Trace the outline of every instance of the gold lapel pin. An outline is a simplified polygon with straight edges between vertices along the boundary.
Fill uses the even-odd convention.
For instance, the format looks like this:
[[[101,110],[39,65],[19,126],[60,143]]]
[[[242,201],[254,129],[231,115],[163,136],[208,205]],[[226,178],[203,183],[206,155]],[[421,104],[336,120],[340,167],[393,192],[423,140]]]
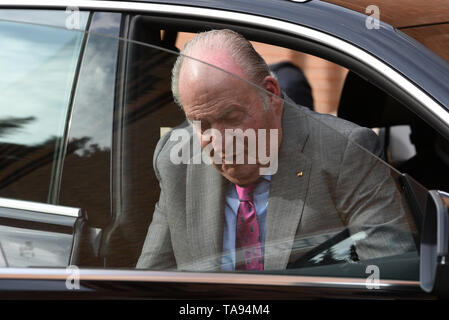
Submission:
[[[303,172],[302,171],[298,171],[297,174],[298,177],[302,177],[303,176]]]

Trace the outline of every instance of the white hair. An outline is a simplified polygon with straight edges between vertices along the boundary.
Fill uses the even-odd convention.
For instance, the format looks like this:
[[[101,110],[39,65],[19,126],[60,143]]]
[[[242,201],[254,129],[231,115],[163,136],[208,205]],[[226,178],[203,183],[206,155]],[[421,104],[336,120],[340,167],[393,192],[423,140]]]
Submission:
[[[174,100],[182,109],[183,107],[179,97],[179,77],[181,68],[185,57],[189,57],[195,49],[211,50],[224,49],[228,51],[233,61],[246,73],[248,80],[257,85],[262,85],[265,77],[271,74],[267,64],[264,60],[255,50],[251,43],[238,33],[228,29],[215,30],[199,33],[187,43],[185,45],[177,59],[172,70],[171,81],[171,87]],[[266,95],[258,89],[263,99],[265,109],[270,107],[266,99]]]

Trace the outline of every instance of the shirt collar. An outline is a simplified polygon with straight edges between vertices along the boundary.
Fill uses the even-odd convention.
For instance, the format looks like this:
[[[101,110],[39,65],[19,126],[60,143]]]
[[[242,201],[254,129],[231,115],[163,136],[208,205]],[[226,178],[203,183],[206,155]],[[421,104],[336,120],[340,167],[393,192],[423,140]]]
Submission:
[[[267,187],[264,187],[260,188],[259,185],[262,184],[270,184],[272,177],[271,175],[262,175],[259,180],[258,185],[255,190],[255,194],[256,194],[260,193],[258,191],[262,189],[263,190]],[[238,199],[237,193],[235,189],[235,185],[233,183],[229,183],[229,188],[227,192],[227,197],[236,198]]]
[[[264,180],[267,182],[271,182],[272,176],[270,175],[265,175],[261,176],[261,178],[262,182]]]

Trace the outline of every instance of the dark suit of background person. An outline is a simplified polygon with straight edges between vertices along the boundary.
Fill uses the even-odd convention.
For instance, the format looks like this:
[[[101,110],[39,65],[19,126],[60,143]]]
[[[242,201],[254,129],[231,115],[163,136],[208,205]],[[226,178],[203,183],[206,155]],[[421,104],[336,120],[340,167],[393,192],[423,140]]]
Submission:
[[[285,94],[297,104],[301,106],[304,106],[314,111],[313,97],[311,88],[307,79],[301,69],[289,61],[285,61],[269,65],[270,71],[274,73],[281,89]]]
[[[374,132],[333,116],[318,114],[303,107],[293,106],[284,102],[282,121],[283,137],[279,152],[278,172],[271,177],[266,223],[264,270],[281,270],[312,248],[297,246],[298,240],[312,236],[334,234],[348,227],[350,234],[358,234],[366,238],[357,242],[356,249],[360,260],[392,255],[416,250],[405,215],[404,205],[388,167],[354,143],[348,141],[354,141],[375,154],[380,154],[378,139]],[[173,164],[170,160],[170,150],[177,142],[169,140],[170,134],[166,134],[159,142],[154,153],[153,161],[156,175],[160,182],[161,192],[137,267],[156,270],[178,269],[183,270],[220,270],[222,261],[224,214],[224,196],[230,184],[212,165],[200,164]],[[188,129],[192,138],[192,126],[184,124],[184,129]]]

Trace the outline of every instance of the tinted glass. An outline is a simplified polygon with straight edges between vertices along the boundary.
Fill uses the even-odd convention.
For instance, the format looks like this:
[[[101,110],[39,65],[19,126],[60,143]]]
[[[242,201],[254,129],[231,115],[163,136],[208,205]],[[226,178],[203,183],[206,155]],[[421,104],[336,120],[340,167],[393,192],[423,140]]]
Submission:
[[[0,197],[25,200],[28,208],[24,210],[6,205],[6,199],[0,199],[0,247],[3,266],[16,267],[62,267],[68,264],[72,250],[74,217],[48,213],[33,208],[40,203],[56,203],[64,146],[64,140],[69,123],[72,94],[76,81],[76,72],[81,56],[84,33],[71,31],[67,26],[67,15],[64,11],[0,10],[0,182]],[[86,26],[88,13],[77,12],[77,28],[84,30]]]
[[[0,244],[3,250],[3,257],[5,261],[5,267],[64,267],[69,264],[70,254],[72,250],[72,245],[73,239],[71,233],[58,233],[51,231],[36,230],[29,228],[20,228],[4,225],[0,225],[0,230],[1,240]]]
[[[114,107],[116,92],[116,81],[119,46],[119,35],[121,19],[121,13],[95,13],[90,24],[90,32],[87,38],[85,51],[80,70],[77,86],[77,90],[74,96],[72,117],[70,130],[68,134],[68,147],[65,155],[59,203],[68,206],[81,207],[89,213],[91,225],[104,225],[110,217],[110,178]],[[111,37],[100,36],[97,32],[108,33]]]
[[[62,20],[59,28],[0,20],[0,127],[0,153],[1,157],[0,184],[0,196],[5,197],[43,202],[52,202],[51,187],[56,180],[55,176],[66,127],[71,94],[74,83],[76,67],[79,60],[81,46],[84,33],[74,32],[63,28],[65,20]],[[55,21],[61,18],[61,12],[40,12],[39,21]],[[18,12],[13,11],[9,19],[16,18],[20,21]],[[0,11],[2,18],[9,16],[10,11]],[[86,13],[81,13],[82,17],[86,18]]]
[[[59,204],[66,206],[81,208],[84,213],[83,223],[79,225],[79,245],[74,250],[74,258],[72,263],[81,266],[95,267],[104,265],[103,256],[100,252],[100,242],[106,229],[110,225],[112,218],[111,206],[112,178],[111,172],[114,117],[114,107],[118,93],[116,82],[120,42],[118,38],[120,30],[121,14],[96,12],[92,17],[86,43],[85,52],[81,66],[77,86],[77,90],[74,97],[70,131],[68,135],[68,145],[64,161],[59,199]],[[103,37],[99,33],[109,35]]]

